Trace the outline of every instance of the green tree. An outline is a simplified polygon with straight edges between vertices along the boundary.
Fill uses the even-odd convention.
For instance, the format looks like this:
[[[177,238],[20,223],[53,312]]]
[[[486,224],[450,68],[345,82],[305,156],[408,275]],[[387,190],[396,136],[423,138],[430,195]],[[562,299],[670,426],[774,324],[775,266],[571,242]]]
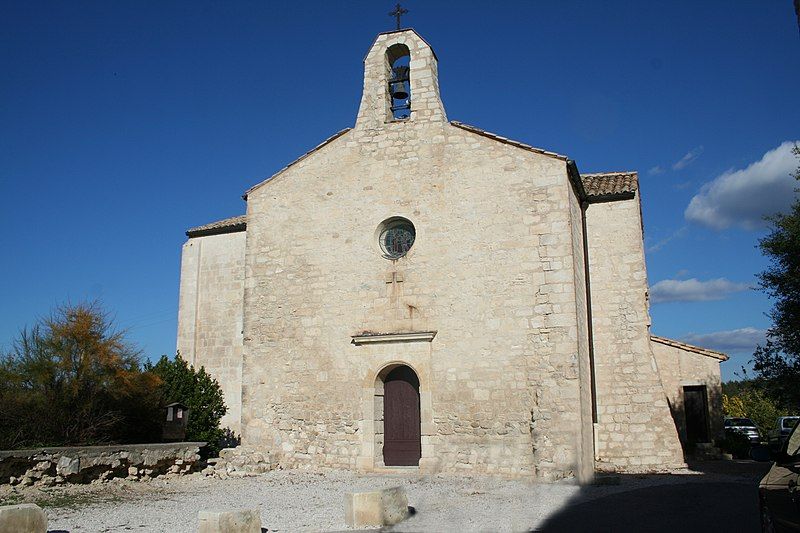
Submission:
[[[768,219],[771,224],[771,232],[759,242],[760,249],[771,260],[768,268],[759,275],[760,286],[775,302],[769,316],[774,324],[768,331],[766,344],[757,348],[753,357],[753,368],[757,378],[762,382],[766,389],[781,405],[796,410],[800,405],[800,197],[794,201],[788,213],[776,215]],[[800,158],[800,146],[795,145],[793,153]],[[793,176],[800,181],[800,165]]]
[[[783,416],[787,414],[768,396],[762,390],[751,388],[740,392],[735,396],[729,396],[723,393],[723,411],[726,416],[749,418],[765,433],[774,427],[779,416]]]
[[[219,452],[220,442],[226,435],[224,430],[220,428],[220,420],[227,410],[224,403],[223,394],[218,382],[209,375],[202,366],[198,371],[188,364],[178,353],[172,361],[164,355],[155,365],[147,364],[146,369],[161,379],[161,399],[162,405],[179,402],[187,406],[189,410],[186,439],[190,441],[207,441],[209,453]]]
[[[11,351],[0,358],[0,444],[5,449],[26,446],[84,444],[131,440],[149,440],[156,434],[157,380],[153,375],[142,373],[139,365],[140,352],[126,341],[123,332],[115,330],[108,316],[97,303],[60,306],[30,329],[22,330],[12,346]]]

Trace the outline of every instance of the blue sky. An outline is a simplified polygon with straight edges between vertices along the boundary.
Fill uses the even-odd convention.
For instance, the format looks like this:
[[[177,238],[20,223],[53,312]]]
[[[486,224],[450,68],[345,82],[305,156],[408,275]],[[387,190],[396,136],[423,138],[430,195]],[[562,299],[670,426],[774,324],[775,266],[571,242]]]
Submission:
[[[0,7],[0,207],[2,263],[0,279],[0,346],[8,346],[18,330],[61,302],[99,298],[149,358],[174,351],[181,246],[186,228],[244,212],[242,193],[336,131],[353,124],[361,92],[363,58],[376,33],[393,28],[392,2],[44,2],[7,0]],[[654,333],[719,349],[734,355],[722,368],[728,378],[744,364],[768,323],[769,300],[750,288],[766,264],[756,247],[762,214],[784,208],[794,195],[788,173],[796,165],[784,143],[800,139],[800,33],[790,0],[675,2],[415,2],[403,3],[410,11],[405,20],[431,43],[439,57],[440,83],[448,117],[572,157],[581,171],[639,170],[641,184]]]

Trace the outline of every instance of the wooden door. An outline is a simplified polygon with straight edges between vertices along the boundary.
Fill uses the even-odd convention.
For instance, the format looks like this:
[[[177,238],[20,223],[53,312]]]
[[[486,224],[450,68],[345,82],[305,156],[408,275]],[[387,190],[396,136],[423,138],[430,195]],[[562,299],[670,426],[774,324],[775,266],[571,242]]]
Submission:
[[[686,432],[686,438],[688,443],[702,443],[709,442],[708,411],[706,390],[706,386],[685,386],[683,389]]]
[[[391,371],[384,381],[384,442],[383,453],[385,466],[418,466],[421,455],[420,410],[419,387],[419,381],[411,368],[402,366]]]

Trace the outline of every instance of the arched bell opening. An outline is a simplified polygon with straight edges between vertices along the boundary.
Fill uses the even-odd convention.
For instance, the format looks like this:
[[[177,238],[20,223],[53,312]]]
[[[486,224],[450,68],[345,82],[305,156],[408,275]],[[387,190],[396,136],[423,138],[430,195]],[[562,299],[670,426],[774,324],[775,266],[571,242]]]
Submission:
[[[389,100],[391,117],[394,120],[404,120],[410,118],[411,106],[410,62],[410,53],[408,47],[403,44],[398,43],[387,48],[386,59],[388,70],[388,91],[387,96]]]
[[[418,466],[421,456],[420,382],[416,373],[411,367],[401,364],[394,364],[383,369],[377,376],[375,386],[375,441],[376,463],[386,466]]]

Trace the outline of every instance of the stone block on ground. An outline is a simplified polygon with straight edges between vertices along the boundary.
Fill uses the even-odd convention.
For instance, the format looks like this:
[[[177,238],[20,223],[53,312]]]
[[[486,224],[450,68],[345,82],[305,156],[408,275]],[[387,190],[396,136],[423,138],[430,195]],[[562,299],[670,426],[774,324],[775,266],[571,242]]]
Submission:
[[[345,520],[347,525],[351,527],[386,526],[397,524],[409,516],[408,501],[403,487],[393,487],[380,490],[348,493],[345,498]]]
[[[65,456],[61,456],[56,465],[56,471],[59,475],[66,476],[76,474],[80,472],[80,458],[77,457],[73,458]]]
[[[227,511],[199,511],[199,524],[198,533],[261,533],[261,526],[260,511],[254,509]]]
[[[34,504],[18,504],[20,505],[0,506],[0,533],[46,533],[47,529],[47,519],[45,514],[41,508]]]

